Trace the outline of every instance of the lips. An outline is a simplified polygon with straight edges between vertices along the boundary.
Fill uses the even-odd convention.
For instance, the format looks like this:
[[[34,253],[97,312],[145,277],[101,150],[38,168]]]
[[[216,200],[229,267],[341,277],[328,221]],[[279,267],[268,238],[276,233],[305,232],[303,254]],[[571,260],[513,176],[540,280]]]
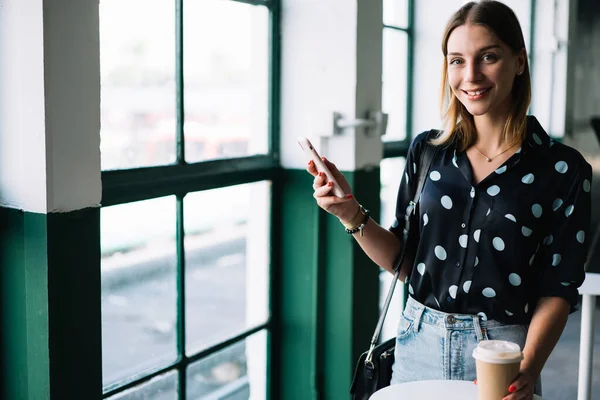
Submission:
[[[463,90],[463,92],[469,96],[479,96],[484,94],[488,92],[491,88],[477,88],[479,89],[469,90]]]

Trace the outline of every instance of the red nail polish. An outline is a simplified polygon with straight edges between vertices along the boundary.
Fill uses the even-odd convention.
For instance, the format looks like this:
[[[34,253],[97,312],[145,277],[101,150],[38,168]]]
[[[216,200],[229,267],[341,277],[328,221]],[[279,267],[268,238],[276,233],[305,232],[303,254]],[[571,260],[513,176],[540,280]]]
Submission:
[[[516,387],[513,385],[512,384],[509,388],[509,392],[512,393],[516,391]]]
[[[474,382],[475,386],[477,383],[477,379],[475,379]]]
[[[332,182],[328,182],[327,185],[329,187],[331,187],[333,185]]]
[[[351,199],[353,198],[353,195],[352,194],[348,194],[346,197],[346,198]]]

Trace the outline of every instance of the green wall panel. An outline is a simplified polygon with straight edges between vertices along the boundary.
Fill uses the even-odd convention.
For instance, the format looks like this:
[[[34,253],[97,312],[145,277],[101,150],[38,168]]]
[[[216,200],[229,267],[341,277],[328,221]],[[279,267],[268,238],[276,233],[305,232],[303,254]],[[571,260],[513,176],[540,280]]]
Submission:
[[[98,209],[89,209],[68,213],[47,215],[0,208],[0,256],[2,292],[2,331],[3,399],[37,399],[49,400],[89,399],[101,399],[100,290],[99,213]]]
[[[341,399],[348,398],[353,369],[359,354],[367,348],[378,317],[378,269],[364,254],[353,238],[345,233],[342,226],[336,218],[320,210],[312,197],[312,177],[303,170],[288,170],[283,172],[282,209],[282,225],[285,229],[281,241],[281,317],[279,329],[281,347],[280,398],[291,399]],[[354,194],[375,216],[379,215],[380,203],[379,169],[344,173],[354,189]]]
[[[27,213],[17,210],[0,208],[0,260],[2,279],[2,360],[4,372],[4,399],[48,399],[50,386],[49,373],[47,286],[46,231],[46,216],[42,214]]]

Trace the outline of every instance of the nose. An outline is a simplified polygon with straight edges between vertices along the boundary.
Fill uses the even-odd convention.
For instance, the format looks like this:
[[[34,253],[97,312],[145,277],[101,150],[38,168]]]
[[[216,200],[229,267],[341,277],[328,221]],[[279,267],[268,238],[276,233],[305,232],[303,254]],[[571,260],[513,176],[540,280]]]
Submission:
[[[466,65],[465,70],[465,80],[468,82],[476,82],[480,80],[481,78],[481,72],[479,67],[479,63],[471,62]]]

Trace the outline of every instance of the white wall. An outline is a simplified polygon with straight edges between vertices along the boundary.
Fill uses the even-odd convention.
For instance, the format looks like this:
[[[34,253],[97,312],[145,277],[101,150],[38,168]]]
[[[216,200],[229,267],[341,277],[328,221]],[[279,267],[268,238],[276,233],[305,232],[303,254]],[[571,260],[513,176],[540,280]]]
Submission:
[[[443,58],[441,47],[442,37],[447,23],[452,14],[465,4],[465,0],[417,0],[415,4],[415,25],[413,103],[413,135],[434,128],[441,128],[440,109],[440,86]],[[530,34],[530,12],[529,1],[521,0],[505,0],[504,3],[511,7],[517,16],[522,28],[526,45],[529,43]]]
[[[333,137],[333,111],[341,112],[346,118],[362,118],[367,111],[381,109],[381,5],[367,0],[350,1],[344,0],[283,0],[282,5],[282,71],[281,94],[281,161],[285,168],[305,168],[307,161],[295,140],[297,136],[308,136],[319,152],[337,164],[338,168],[348,170],[379,164],[382,152],[381,138],[377,137],[367,137],[362,130],[347,130],[341,135]],[[361,10],[361,21],[359,26],[357,14]]]
[[[44,4],[42,0],[3,0],[0,4],[0,125],[0,205],[35,212],[69,211],[99,204],[101,195],[99,144],[99,110],[100,100],[99,89],[98,2],[91,0],[75,2],[64,0],[48,1]]]
[[[92,206],[98,206],[101,200],[100,153],[100,79],[99,48],[99,17],[98,0],[47,0],[44,6],[44,50],[46,125],[47,180],[48,212],[59,211],[69,211]]]
[[[43,25],[42,0],[3,0],[0,4],[0,68],[0,205],[38,212],[46,212],[46,161],[44,135],[45,131],[43,48]]]

